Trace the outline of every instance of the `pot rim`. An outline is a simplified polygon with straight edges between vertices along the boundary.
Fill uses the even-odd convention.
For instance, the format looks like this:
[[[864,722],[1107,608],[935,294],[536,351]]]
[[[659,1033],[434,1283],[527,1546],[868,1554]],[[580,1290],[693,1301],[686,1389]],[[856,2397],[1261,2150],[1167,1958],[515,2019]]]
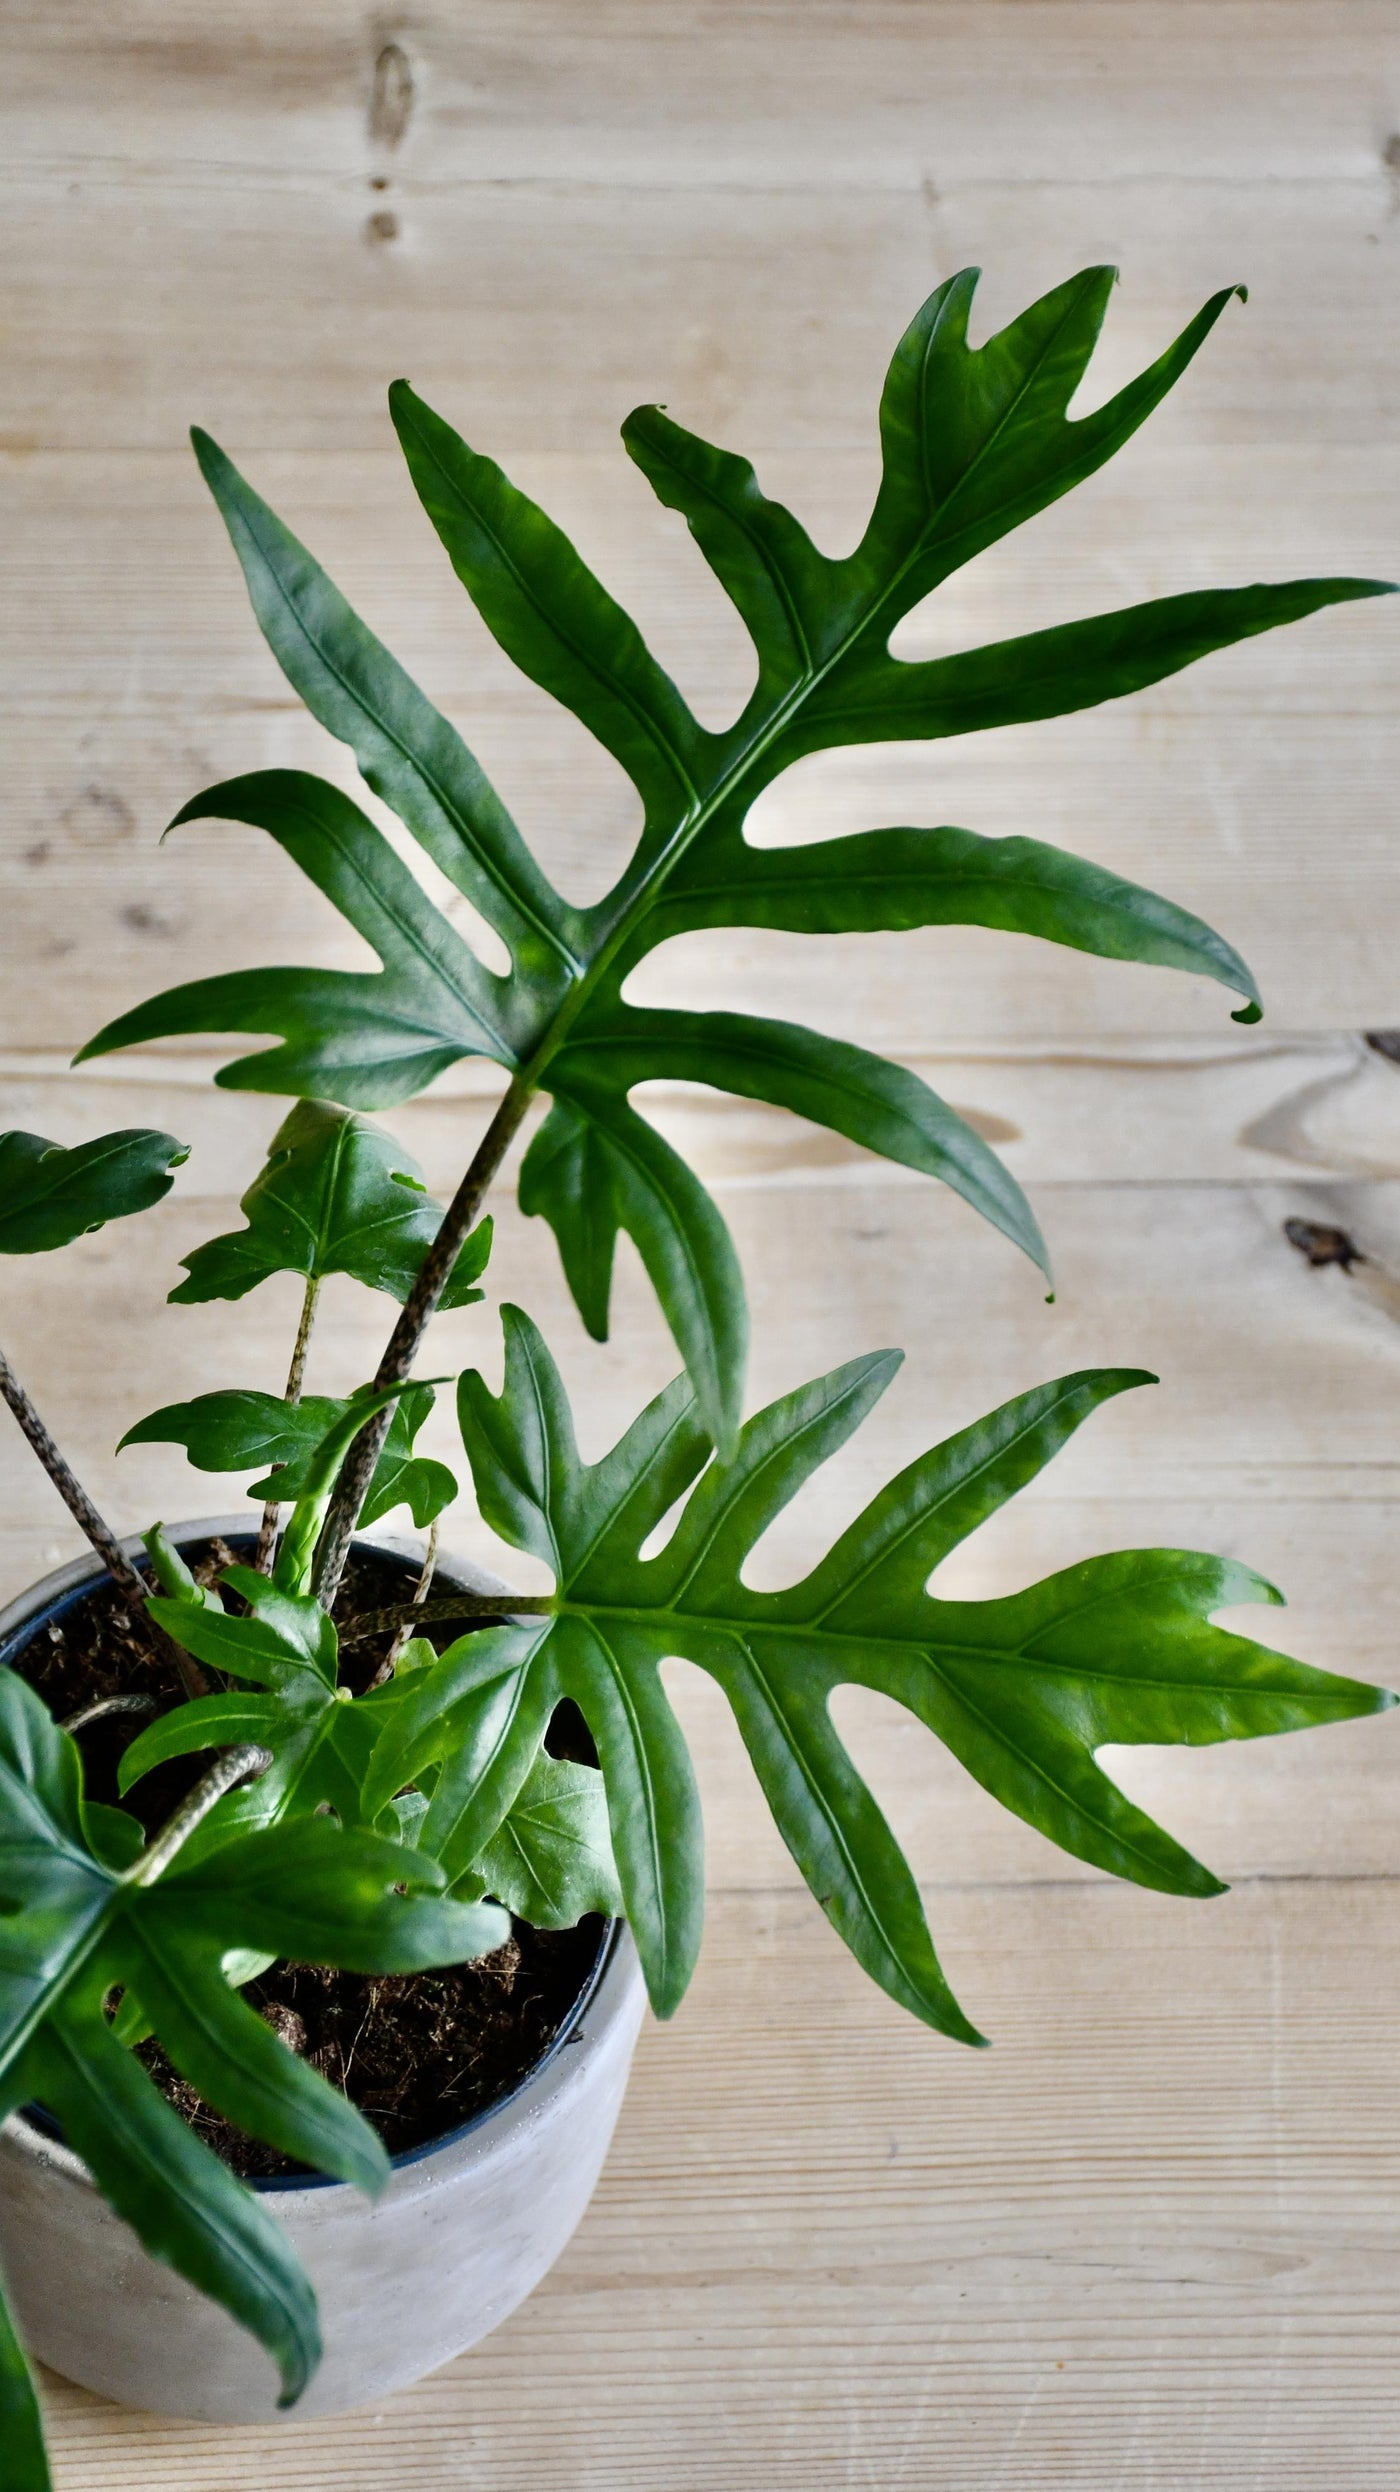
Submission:
[[[597,1952],[577,1994],[547,2045],[504,2093],[446,2132],[389,2158],[391,2175],[407,2174],[433,2158],[459,2148],[505,2114],[534,2113],[521,2099],[544,2078],[559,2079],[561,2055],[579,2040],[579,2026],[615,1973],[624,1950],[638,1969],[624,1919],[605,1922]],[[102,1561],[88,1552],[51,1571],[0,1608],[0,1667],[42,1624],[51,1622],[105,1575]],[[20,2106],[2,2125],[8,2135],[38,2154],[58,2161],[90,2181],[86,2167],[65,2141]],[[235,2176],[258,2195],[289,2196],[338,2190],[357,2197],[351,2186],[321,2173]],[[252,1516],[246,1513],[197,1518],[163,1527],[176,1545],[198,1538],[256,1539]],[[501,1579],[471,1560],[440,1554],[436,1570],[460,1589],[484,1593],[509,1591]],[[357,1535],[355,1544],[412,1562],[422,1554],[418,1543],[392,1535],[376,1536]],[[148,1555],[139,1534],[121,1541],[122,1552],[136,1561]]]

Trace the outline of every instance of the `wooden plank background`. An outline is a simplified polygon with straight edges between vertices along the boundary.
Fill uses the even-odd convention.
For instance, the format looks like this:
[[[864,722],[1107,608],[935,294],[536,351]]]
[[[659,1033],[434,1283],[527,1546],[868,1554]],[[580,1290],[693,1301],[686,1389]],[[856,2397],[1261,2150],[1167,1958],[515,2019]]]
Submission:
[[[3,502],[0,1117],[70,1139],[122,1121],[167,1122],[197,1148],[134,1257],[121,1230],[4,1274],[4,1339],[115,1519],[207,1510],[212,1488],[158,1448],[112,1456],[132,1418],[213,1381],[280,1382],[291,1299],[162,1314],[179,1254],[227,1222],[278,1111],[206,1089],[215,1054],[181,1047],[68,1075],[66,1055],[110,1013],[172,979],[266,959],[354,961],[339,924],[257,833],[207,825],[155,845],[173,808],[211,778],[280,762],[346,773],[276,673],[183,440],[191,419],[216,431],[475,744],[566,889],[597,891],[631,831],[630,796],[584,735],[499,661],[454,586],[398,464],[381,393],[400,370],[558,513],[712,720],[743,694],[744,643],[701,563],[618,449],[616,423],[641,398],[746,452],[832,547],[853,540],[874,479],[874,398],[892,340],[933,281],[982,262],[981,332],[1085,261],[1122,264],[1096,390],[1149,358],[1217,283],[1250,283],[1184,385],[1112,469],[958,580],[901,646],[947,647],[1176,588],[1305,570],[1399,572],[1394,411],[1400,379],[1400,21],[1384,0],[442,0],[375,12],[342,0],[4,0],[0,133]],[[379,2413],[229,2436],[119,2412],[55,2382],[48,2395],[62,2492],[351,2491],[382,2477],[410,2492],[1189,2492],[1389,2492],[1398,2477],[1400,1732],[1393,1718],[1273,1746],[1127,1758],[1123,1780],[1234,1884],[1209,1907],[1119,1890],[1041,1844],[880,1702],[843,1698],[839,1714],[912,1854],[954,1984],[997,2048],[964,2055],[907,2021],[859,1976],[793,1879],[714,1690],[676,1672],[709,1810],[712,1905],[701,1975],[673,2028],[647,2031],[612,2162],[584,2228],[546,2287],[495,2339]],[[910,1352],[887,1403],[761,1553],[767,1581],[799,1567],[897,1461],[1005,1395],[1081,1361],[1145,1363],[1162,1385],[1111,1409],[949,1569],[949,1589],[989,1593],[1098,1548],[1161,1539],[1237,1552],[1286,1586],[1292,1650],[1394,1682],[1400,1597],[1400,1070],[1361,1035],[1397,1020],[1396,616],[1364,606],[1249,645],[1116,709],[935,749],[895,748],[808,762],[762,803],[760,836],[792,839],[911,818],[1058,838],[1199,908],[1255,963],[1270,1006],[1262,1031],[1233,1029],[1219,990],[971,931],[857,939],[695,936],[645,973],[651,992],[789,1011],[915,1062],[998,1143],[1031,1191],[1057,1258],[1058,1300],[952,1199],[766,1111],[680,1091],[659,1103],[723,1198],[753,1289],[755,1399],[888,1339]],[[497,1274],[546,1320],[600,1446],[669,1368],[666,1338],[630,1263],[609,1350],[582,1340],[545,1235],[503,1202]],[[69,1552],[67,1520],[17,1444],[1,1444],[0,1591]],[[441,1186],[460,1168],[492,1085],[467,1071],[394,1120]],[[313,1381],[339,1389],[373,1364],[381,1316],[349,1282],[329,1296]],[[1293,1214],[1346,1226],[1367,1261],[1311,1270],[1281,1235]],[[485,1310],[443,1320],[441,1363],[496,1356]]]

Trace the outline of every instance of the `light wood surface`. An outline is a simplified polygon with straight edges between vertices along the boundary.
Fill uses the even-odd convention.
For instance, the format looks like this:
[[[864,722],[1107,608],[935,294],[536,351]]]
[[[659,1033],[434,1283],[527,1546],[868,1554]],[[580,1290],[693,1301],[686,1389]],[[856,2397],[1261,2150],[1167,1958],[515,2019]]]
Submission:
[[[873,403],[889,345],[932,281],[982,261],[982,330],[1086,260],[1122,263],[1097,389],[1146,360],[1219,282],[1250,284],[1175,397],[1111,470],[956,583],[899,645],[932,650],[1183,587],[1305,570],[1400,572],[1394,408],[1400,391],[1400,19],[1382,0],[431,0],[376,14],[342,0],[7,0],[0,99],[3,504],[0,1118],[69,1139],[122,1122],[163,1122],[197,1145],[170,1201],[143,1224],[4,1271],[3,1337],[91,1487],[123,1529],[226,1496],[167,1449],[110,1450],[145,1409],[217,1382],[278,1383],[294,1311],[276,1284],[239,1308],[162,1311],[180,1254],[228,1221],[278,1108],[208,1091],[218,1054],[179,1048],[66,1073],[66,1055],[109,1014],[172,979],[266,959],[354,960],[334,917],[256,833],[208,825],[155,845],[173,808],[213,777],[281,762],[348,775],[264,652],[183,433],[208,423],[467,733],[567,889],[596,891],[630,834],[630,796],[575,725],[511,676],[456,592],[392,450],[382,388],[400,370],[557,512],[712,720],[743,695],[745,647],[701,563],[616,444],[619,418],[644,397],[748,454],[830,545],[852,541],[874,480]],[[1389,2492],[1400,2477],[1399,1734],[1395,1717],[1279,1744],[1115,1759],[1127,1785],[1234,1884],[1210,1906],[1115,1889],[1008,1818],[891,1707],[844,1692],[837,1713],[911,1853],[951,1977],[995,2050],[965,2055],[927,2035],[864,1983],[794,1879],[713,1688],[674,1671],[706,1798],[712,1895],[702,1971],[674,2027],[647,2030],[613,2158],[585,2226],[547,2285],[495,2339],[379,2413],[229,2436],[125,2413],[47,2383],[61,2492],[362,2492],[923,2492]],[[764,801],[755,828],[775,840],[920,819],[1060,839],[1201,909],[1256,965],[1270,1017],[1240,1032],[1218,990],[972,931],[856,940],[697,936],[647,967],[643,991],[787,1012],[901,1055],[981,1125],[1031,1190],[1057,1262],[1057,1300],[953,1199],[769,1111],[678,1089],[656,1105],[721,1196],[750,1278],[756,1399],[886,1340],[910,1355],[859,1442],[774,1530],[757,1570],[790,1576],[899,1460],[1008,1393],[1079,1362],[1139,1362],[1162,1383],[1113,1406],[948,1571],[948,1589],[990,1593],[1097,1549],[1159,1540],[1238,1553],[1289,1593],[1269,1632],[1304,1656],[1390,1682],[1400,1677],[1400,1071],[1361,1036],[1400,1020],[1395,615],[1369,606],[1249,645],[1116,709],[924,752],[910,746],[809,762]],[[656,1309],[629,1260],[609,1349],[582,1339],[545,1233],[504,1197],[496,1279],[546,1321],[599,1448],[670,1368]],[[1,1445],[0,1593],[71,1551],[67,1520],[17,1442]],[[461,1168],[494,1079],[467,1067],[393,1120],[440,1188]],[[374,1362],[380,1310],[349,1282],[328,1293],[313,1382],[343,1388]],[[1290,1215],[1343,1226],[1366,1260],[1312,1270],[1281,1235]],[[495,1318],[482,1309],[442,1320],[442,1365],[497,1358]],[[501,1561],[469,1519],[453,1540]]]

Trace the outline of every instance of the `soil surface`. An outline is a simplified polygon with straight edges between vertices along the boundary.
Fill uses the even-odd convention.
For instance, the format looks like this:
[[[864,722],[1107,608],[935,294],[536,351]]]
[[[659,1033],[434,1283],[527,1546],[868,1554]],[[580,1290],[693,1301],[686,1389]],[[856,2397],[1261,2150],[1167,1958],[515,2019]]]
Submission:
[[[597,1961],[606,1925],[591,1915],[570,1931],[543,1931],[515,1919],[509,1941],[488,1958],[437,1972],[373,1978],[298,1964],[277,1964],[244,1992],[284,2042],[348,2095],[377,2128],[391,2154],[406,2153],[448,2133],[514,2090],[544,2053],[567,2018]],[[43,1697],[58,1721],[109,1695],[145,1695],[163,1712],[185,1694],[173,1657],[156,1656],[135,1629],[118,1588],[104,1580],[5,1658]],[[296,2176],[304,2167],[239,2131],[208,2108],[152,2041],[140,2046],[140,2057],[175,2108],[232,2169],[244,2176]],[[415,1569],[391,1552],[362,1546],[351,1555],[336,1605],[337,1623],[410,1598]],[[119,1756],[150,1716],[115,1715],[80,1730],[89,1796],[115,1805]],[[207,1756],[157,1767],[122,1803],[154,1832],[208,1765]],[[391,1641],[384,1635],[342,1648],[342,1679],[358,1692],[372,1682]],[[211,1581],[233,1558],[250,1563],[250,1540],[187,1545],[181,1552],[200,1580]],[[552,1752],[596,1763],[584,1722],[572,1706],[559,1708],[548,1738]],[[439,1620],[425,1629],[440,1651],[469,1627]]]

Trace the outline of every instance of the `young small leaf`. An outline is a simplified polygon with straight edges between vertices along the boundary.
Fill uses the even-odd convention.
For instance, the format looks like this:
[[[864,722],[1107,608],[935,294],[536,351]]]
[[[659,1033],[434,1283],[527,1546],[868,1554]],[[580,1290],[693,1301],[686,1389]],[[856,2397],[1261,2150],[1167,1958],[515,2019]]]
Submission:
[[[554,1758],[542,1750],[509,1811],[467,1876],[455,1883],[455,1893],[488,1895],[534,1926],[555,1929],[572,1927],[586,1914],[616,1915],[623,1909],[609,1830],[607,1799],[601,1774],[594,1768]]]
[[[265,1165],[241,1201],[246,1227],[216,1238],[182,1259],[189,1277],[169,1294],[176,1304],[240,1298],[273,1273],[291,1271],[313,1281],[341,1272],[404,1301],[441,1222],[441,1209],[426,1192],[417,1162],[391,1137],[366,1119],[323,1101],[301,1100],[277,1130]],[[492,1226],[486,1219],[472,1232],[459,1255],[439,1305],[445,1310],[477,1302],[483,1293],[475,1287],[489,1260]]]
[[[132,1129],[109,1134],[68,1150],[30,1132],[13,1131],[0,1135],[0,1253],[27,1254],[55,1250],[111,1221],[151,1207],[169,1192],[174,1170],[189,1157],[188,1146],[162,1132]]]
[[[118,1448],[151,1441],[183,1444],[194,1466],[207,1471],[238,1472],[274,1465],[249,1485],[248,1497],[293,1502],[307,1492],[313,1458],[328,1432],[360,1407],[349,1398],[306,1396],[294,1405],[271,1393],[228,1389],[154,1411],[125,1434]],[[454,1500],[458,1482],[445,1464],[413,1452],[416,1438],[435,1402],[434,1390],[425,1383],[413,1383],[401,1392],[359,1521],[365,1527],[405,1502],[422,1530]]]

